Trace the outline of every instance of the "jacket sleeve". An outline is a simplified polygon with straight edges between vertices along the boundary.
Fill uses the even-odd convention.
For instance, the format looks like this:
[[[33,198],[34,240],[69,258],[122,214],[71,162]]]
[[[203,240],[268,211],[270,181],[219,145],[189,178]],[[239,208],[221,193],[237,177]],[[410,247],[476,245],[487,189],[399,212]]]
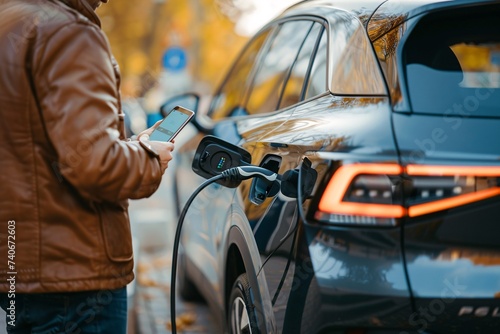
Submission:
[[[82,22],[68,24],[40,44],[33,55],[33,77],[48,137],[56,152],[60,171],[63,177],[83,196],[92,200],[114,202],[130,198],[134,199],[147,197],[156,191],[161,181],[162,173],[158,159],[151,155],[136,142],[126,142],[119,139],[118,122],[118,114],[119,96],[111,58],[110,48],[106,38],[98,28]]]

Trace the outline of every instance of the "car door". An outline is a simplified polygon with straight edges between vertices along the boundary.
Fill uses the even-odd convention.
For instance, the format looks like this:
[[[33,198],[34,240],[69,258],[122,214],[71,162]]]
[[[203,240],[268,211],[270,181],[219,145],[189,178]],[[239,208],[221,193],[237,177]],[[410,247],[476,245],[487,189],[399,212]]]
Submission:
[[[287,170],[295,168],[299,164],[300,154],[287,144],[287,136],[282,133],[291,129],[281,128],[293,113],[298,103],[304,100],[306,96],[310,98],[326,92],[326,36],[322,22],[309,19],[297,19],[281,23],[273,40],[266,52],[261,57],[246,98],[243,109],[249,116],[245,119],[240,119],[235,123],[242,138],[240,144],[252,154],[252,164],[263,166],[272,169],[281,174]],[[272,307],[278,332],[282,331],[287,298],[291,285],[289,281],[293,272],[293,263],[290,258],[293,252],[293,241],[298,221],[296,200],[275,194],[263,200],[257,196],[265,186],[257,180],[247,182],[240,187],[239,195],[243,204],[242,210],[247,218],[253,233],[254,240],[260,255],[261,267],[258,273],[259,281],[265,281],[265,294],[269,296]],[[278,141],[271,140],[275,134]],[[288,279],[288,284],[283,283]]]

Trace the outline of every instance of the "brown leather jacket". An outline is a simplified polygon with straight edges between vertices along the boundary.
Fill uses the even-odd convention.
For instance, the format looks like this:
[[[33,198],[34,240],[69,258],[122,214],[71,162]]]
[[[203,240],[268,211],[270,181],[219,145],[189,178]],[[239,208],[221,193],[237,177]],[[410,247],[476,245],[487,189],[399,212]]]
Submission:
[[[0,293],[13,289],[7,279],[14,276],[16,293],[30,293],[113,289],[125,286],[133,279],[133,257],[129,221],[127,211],[128,199],[148,197],[158,188],[162,176],[159,161],[134,141],[124,141],[118,89],[119,75],[114,65],[108,42],[91,7],[82,0],[1,0],[0,6]]]

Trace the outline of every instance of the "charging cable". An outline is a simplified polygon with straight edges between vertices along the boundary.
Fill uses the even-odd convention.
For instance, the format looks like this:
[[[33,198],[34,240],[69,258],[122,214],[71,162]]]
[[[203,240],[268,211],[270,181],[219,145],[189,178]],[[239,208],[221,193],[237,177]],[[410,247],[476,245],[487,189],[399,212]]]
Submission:
[[[267,262],[284,243],[293,235],[294,240],[296,237],[298,228],[299,220],[302,220],[303,223],[307,224],[306,217],[302,205],[309,195],[303,193],[303,173],[304,168],[309,168],[310,164],[303,161],[297,170],[288,172],[297,174],[297,199],[296,203],[298,211],[297,219],[293,228],[280,242],[276,248],[269,254],[261,266],[261,271]],[[292,259],[292,253],[290,252],[288,256],[287,262],[283,271],[282,276],[279,283],[272,300],[273,308],[280,294],[286,278]]]
[[[185,217],[190,206],[198,194],[209,185],[220,180],[241,181],[256,177],[260,178],[271,183],[276,181],[279,179],[279,175],[265,168],[254,166],[243,166],[239,167],[235,167],[224,171],[219,175],[213,177],[207,180],[203,183],[195,190],[186,203],[179,217],[174,240],[173,246],[170,293],[170,310],[172,334],[177,334],[176,325],[176,277],[178,257],[178,252],[180,244],[180,240],[181,232]]]
[[[301,219],[304,224],[308,224],[306,216],[302,205],[305,201],[307,198],[308,194],[304,194],[303,191],[303,181],[304,183],[303,177],[304,171],[303,173],[305,161],[303,161],[300,166],[299,169],[298,173],[297,190],[297,205],[299,213]]]

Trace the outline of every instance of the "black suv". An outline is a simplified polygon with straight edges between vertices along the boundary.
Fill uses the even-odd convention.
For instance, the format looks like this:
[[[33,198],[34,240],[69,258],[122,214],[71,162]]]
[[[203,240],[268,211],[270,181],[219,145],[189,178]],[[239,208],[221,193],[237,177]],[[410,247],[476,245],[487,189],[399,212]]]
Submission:
[[[191,168],[198,141],[208,134],[238,146],[251,154],[251,163],[288,176],[278,189],[256,179],[245,181],[234,189],[215,184],[205,189],[189,209],[182,236],[179,281],[181,295],[192,298],[197,290],[212,307],[224,330],[233,333],[500,333],[500,3],[496,1],[343,1],[311,0],[293,6],[263,28],[249,42],[214,95],[207,111],[199,111],[194,124],[200,133],[177,149],[176,191],[179,209],[203,179],[194,174]],[[187,95],[169,101],[164,108],[178,103],[193,108],[197,96]],[[304,174],[302,199],[293,189],[300,168]]]

